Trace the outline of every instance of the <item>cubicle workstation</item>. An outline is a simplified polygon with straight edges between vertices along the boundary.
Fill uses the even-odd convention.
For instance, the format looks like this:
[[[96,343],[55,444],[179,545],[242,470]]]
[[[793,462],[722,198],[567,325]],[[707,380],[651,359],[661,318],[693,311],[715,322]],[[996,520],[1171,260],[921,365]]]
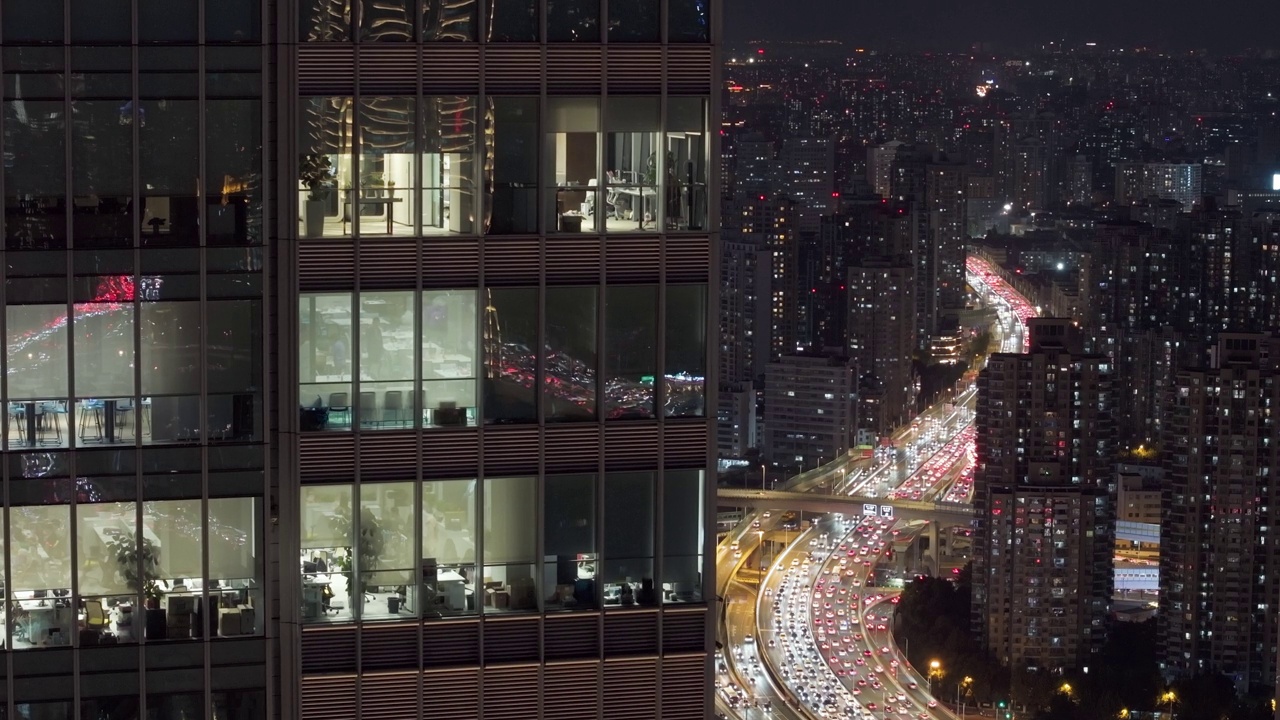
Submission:
[[[303,623],[338,623],[418,618],[430,620],[462,615],[599,609],[702,601],[702,471],[667,471],[667,491],[659,498],[656,472],[550,475],[541,482],[532,477],[386,482],[303,486],[301,490],[300,616]],[[664,513],[663,554],[658,557],[659,539],[655,532],[658,509]],[[604,495],[603,523],[597,522],[596,499]]]
[[[261,634],[264,626],[261,572],[260,501],[253,498],[210,498],[202,516],[202,500],[112,501],[110,487],[104,492],[82,493],[83,500],[74,506],[64,504],[22,505],[11,507],[6,537],[10,567],[8,587],[13,590],[2,611],[11,633],[5,645],[16,650],[64,646],[95,646],[191,639],[241,637]]]

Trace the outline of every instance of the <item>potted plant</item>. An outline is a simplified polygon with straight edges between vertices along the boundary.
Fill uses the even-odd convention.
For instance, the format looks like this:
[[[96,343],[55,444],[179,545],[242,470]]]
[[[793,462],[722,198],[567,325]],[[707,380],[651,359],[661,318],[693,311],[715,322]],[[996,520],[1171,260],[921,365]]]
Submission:
[[[117,563],[117,572],[131,592],[144,594],[148,608],[157,608],[164,593],[159,584],[159,549],[151,540],[143,537],[140,542],[134,534],[119,533],[110,539],[109,548]]]
[[[330,194],[333,190],[334,172],[332,161],[327,154],[310,154],[304,156],[300,165],[299,176],[300,183],[308,190],[303,212],[305,236],[318,237],[323,234],[323,226],[327,211]]]

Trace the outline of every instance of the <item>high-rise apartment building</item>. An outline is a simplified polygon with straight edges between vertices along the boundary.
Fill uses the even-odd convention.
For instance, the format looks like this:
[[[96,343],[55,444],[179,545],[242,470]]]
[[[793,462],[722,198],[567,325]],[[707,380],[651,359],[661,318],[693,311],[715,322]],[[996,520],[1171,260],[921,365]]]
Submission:
[[[1119,163],[1115,169],[1115,198],[1118,203],[1131,204],[1152,198],[1178,201],[1185,213],[1201,201],[1203,192],[1202,165],[1198,163]]]
[[[892,194],[892,169],[900,146],[905,144],[900,141],[892,141],[867,149],[867,181],[877,195],[883,198],[889,198]]]
[[[848,297],[848,354],[854,368],[857,384],[857,429],[868,429],[879,435],[887,435],[912,417],[916,401],[913,359],[916,343],[914,323],[915,301],[914,270],[911,266],[886,260],[869,259],[849,268],[847,277]]]
[[[1081,354],[1071,320],[1031,319],[1029,354],[994,354],[979,377],[976,424],[975,515],[973,566],[973,606],[975,630],[984,646],[1002,662],[1015,667],[1036,667],[1054,671],[1077,667],[1102,645],[1111,601],[1115,482],[1110,361],[1104,356]]]
[[[710,457],[718,217],[715,138],[717,1],[709,0],[568,3],[389,0],[194,0],[156,1],[5,3],[2,13],[6,362],[4,585],[8,596],[3,715],[48,720],[171,718],[266,719],[601,717],[635,713],[639,695],[652,718],[705,718],[711,713]]]
[[[758,245],[757,263],[760,269],[756,271],[758,314],[756,332],[768,337],[768,355],[755,357],[756,373],[762,372],[763,364],[784,354],[796,351],[797,281],[799,271],[798,220],[797,205],[784,196],[759,196],[746,199],[735,211],[735,218],[725,221],[728,235],[740,241]]]
[[[1280,487],[1272,471],[1280,467],[1280,440],[1273,408],[1280,404],[1280,377],[1276,339],[1265,335],[1223,334],[1219,339],[1210,364],[1180,372],[1169,389],[1171,412],[1161,445],[1167,485],[1161,527],[1160,572],[1161,589],[1160,640],[1166,670],[1184,675],[1206,672],[1222,673],[1233,679],[1241,692],[1272,685],[1276,670],[1277,626],[1275,604],[1280,588],[1280,556],[1274,551],[1276,526],[1280,519]]]
[[[854,430],[853,403],[853,370],[847,357],[832,355],[793,355],[784,356],[769,364],[766,373],[765,393],[764,452],[766,458],[777,465],[812,468],[843,456],[850,448]]]
[[[778,191],[790,198],[796,204],[799,230],[805,232],[817,232],[821,216],[831,213],[834,208],[836,199],[835,170],[835,144],[831,138],[788,138],[783,141],[777,164]]]

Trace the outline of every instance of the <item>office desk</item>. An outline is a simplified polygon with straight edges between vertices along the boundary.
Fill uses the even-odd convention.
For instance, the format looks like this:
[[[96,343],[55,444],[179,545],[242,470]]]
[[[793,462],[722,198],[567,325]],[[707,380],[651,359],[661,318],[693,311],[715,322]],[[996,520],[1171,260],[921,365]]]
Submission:
[[[640,229],[644,229],[646,214],[650,222],[657,223],[657,216],[656,203],[658,195],[656,188],[647,186],[614,185],[609,187],[609,190],[632,198],[636,198],[639,202],[632,201],[633,218],[637,220]],[[635,204],[639,204],[639,213],[636,212]]]
[[[343,232],[345,236],[347,223],[349,219],[354,224],[359,224],[359,214],[360,206],[367,205],[382,205],[387,222],[387,235],[393,234],[393,212],[394,204],[402,202],[403,198],[391,197],[379,197],[375,198],[355,197],[357,190],[349,190],[343,204]],[[350,212],[353,204],[355,208],[355,215]]]

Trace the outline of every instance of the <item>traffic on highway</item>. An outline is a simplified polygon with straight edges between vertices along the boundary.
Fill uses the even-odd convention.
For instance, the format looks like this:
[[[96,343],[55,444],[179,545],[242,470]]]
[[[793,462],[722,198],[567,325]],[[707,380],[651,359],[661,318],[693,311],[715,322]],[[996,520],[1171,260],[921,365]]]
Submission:
[[[954,720],[954,714],[928,693],[928,681],[910,666],[892,639],[893,611],[899,592],[886,584],[901,573],[901,563],[894,563],[894,548],[919,529],[920,521],[909,525],[883,513],[896,501],[971,502],[975,454],[973,416],[976,386],[969,382],[950,399],[931,406],[889,438],[888,450],[866,458],[845,458],[796,477],[783,485],[788,492],[818,492],[886,498],[877,515],[860,517],[830,514],[804,522],[796,533],[781,530],[795,527],[794,512],[781,524],[782,513],[764,510],[747,514],[717,547],[717,587],[724,607],[716,666],[717,708],[721,717],[802,720],[855,717],[859,720]],[[992,332],[1002,352],[1021,352],[1027,348],[1026,322],[1038,312],[980,258],[968,258],[968,282],[998,316]]]

